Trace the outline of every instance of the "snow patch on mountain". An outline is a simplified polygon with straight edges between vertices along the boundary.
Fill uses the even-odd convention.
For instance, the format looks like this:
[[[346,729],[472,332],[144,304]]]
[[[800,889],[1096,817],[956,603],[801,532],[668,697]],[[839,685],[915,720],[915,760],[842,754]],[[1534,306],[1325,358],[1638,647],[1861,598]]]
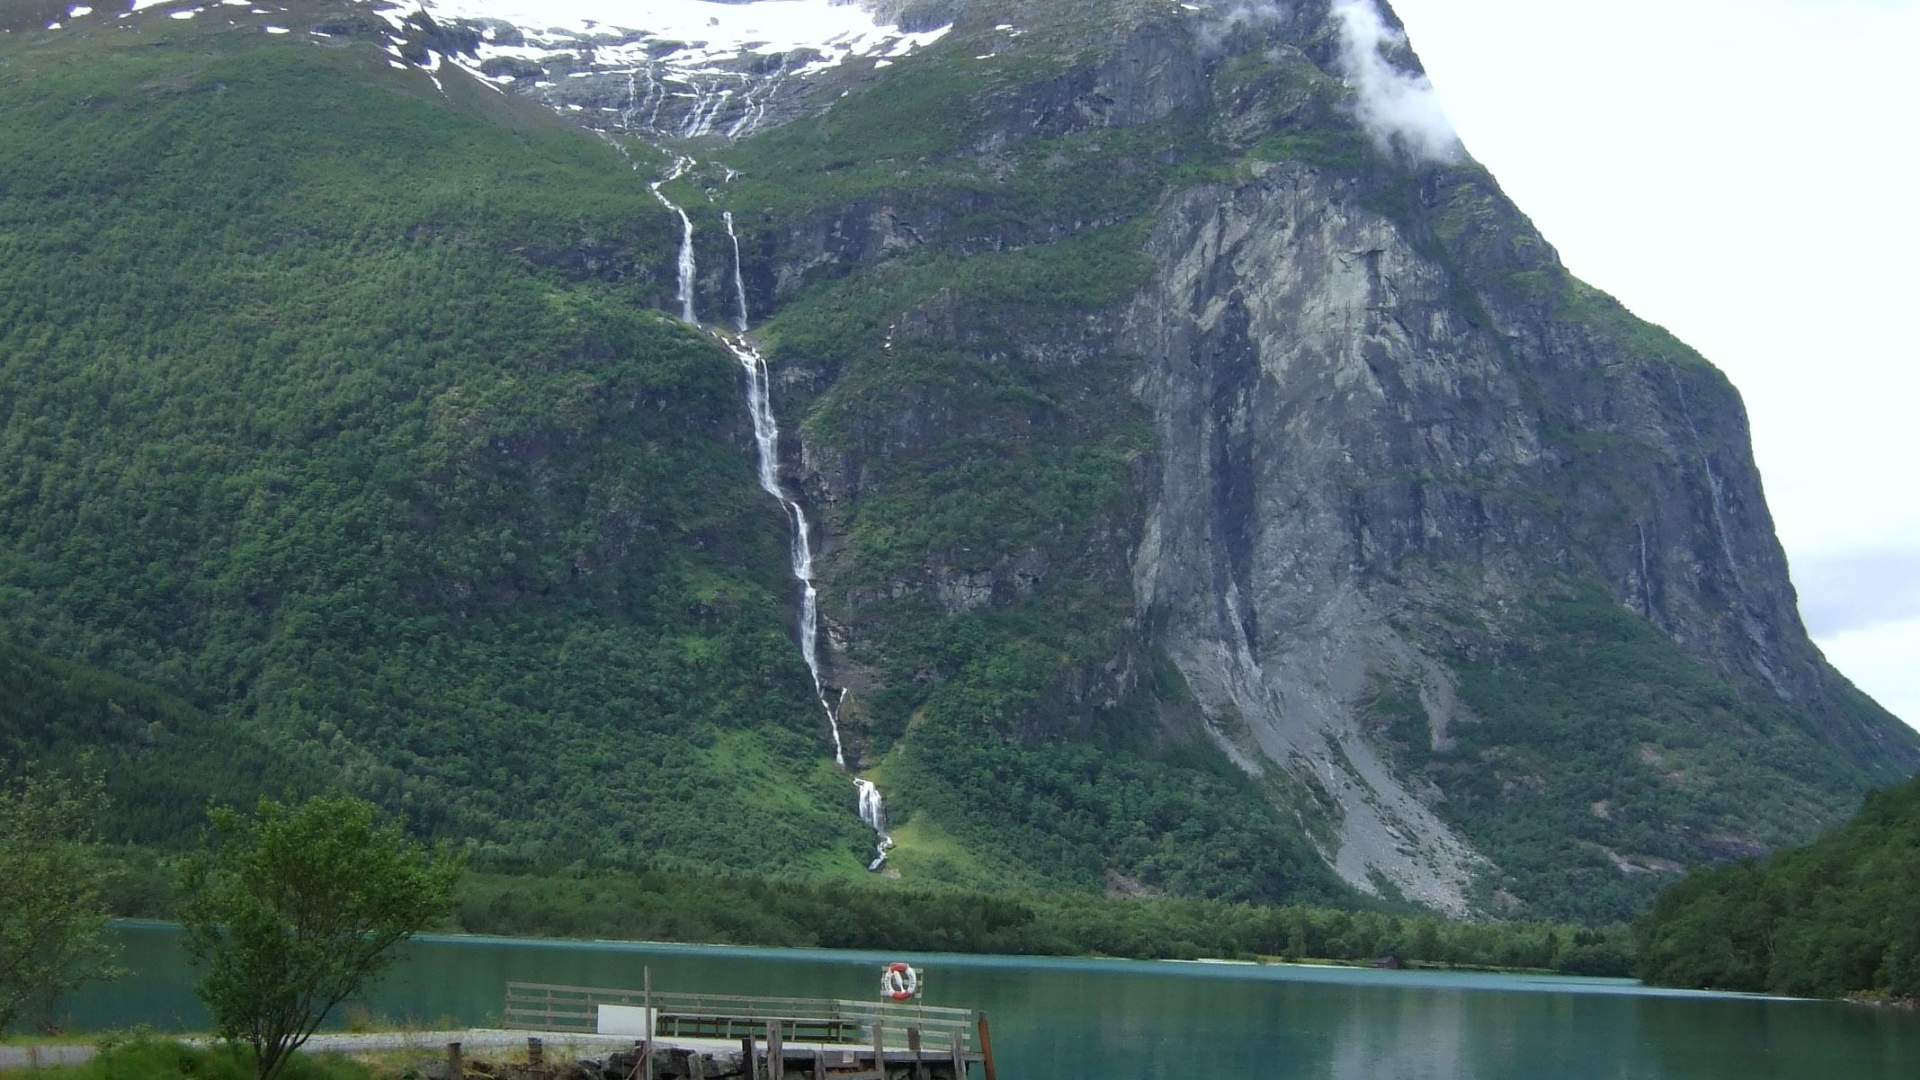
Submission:
[[[820,69],[898,46],[903,41],[925,45],[939,39],[944,29],[911,35],[881,22],[863,6],[831,0],[765,0],[744,4],[717,3],[712,0],[658,0],[642,4],[618,0],[426,0],[425,9],[437,20],[493,21],[515,26],[535,53],[545,48],[564,50],[591,42],[598,66],[650,61],[671,65],[704,67],[753,55],[768,56],[808,50],[820,53]]]
[[[608,116],[605,126],[655,139],[742,138],[766,122],[776,94],[801,88],[803,80],[857,59],[899,58],[941,40],[949,28],[910,32],[881,18],[866,6],[844,0],[758,0],[744,4],[698,0],[372,0],[372,8],[399,32],[418,13],[443,26],[463,25],[480,32],[471,54],[444,56],[493,88],[531,93],[558,110]]]

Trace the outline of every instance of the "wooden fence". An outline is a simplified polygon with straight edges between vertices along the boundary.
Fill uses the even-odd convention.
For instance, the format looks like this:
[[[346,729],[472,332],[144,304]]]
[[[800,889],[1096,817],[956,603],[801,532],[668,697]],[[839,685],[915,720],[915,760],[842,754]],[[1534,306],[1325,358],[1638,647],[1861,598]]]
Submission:
[[[654,1037],[737,1040],[777,1030],[784,1042],[874,1047],[876,1031],[886,1047],[957,1046],[962,1053],[972,1052],[981,1017],[971,1010],[889,1002],[729,995],[582,987],[516,982],[508,982],[503,1017],[506,1026],[525,1030],[591,1034],[598,1031],[599,1006],[611,1005],[654,1010]]]

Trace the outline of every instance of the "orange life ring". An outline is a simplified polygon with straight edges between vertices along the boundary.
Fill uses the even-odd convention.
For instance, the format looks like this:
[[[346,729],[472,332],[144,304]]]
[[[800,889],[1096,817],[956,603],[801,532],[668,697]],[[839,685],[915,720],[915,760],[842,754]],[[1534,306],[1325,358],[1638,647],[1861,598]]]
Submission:
[[[920,989],[919,973],[909,965],[902,962],[893,962],[883,971],[882,982],[882,993],[896,1002],[907,1002],[917,997]]]

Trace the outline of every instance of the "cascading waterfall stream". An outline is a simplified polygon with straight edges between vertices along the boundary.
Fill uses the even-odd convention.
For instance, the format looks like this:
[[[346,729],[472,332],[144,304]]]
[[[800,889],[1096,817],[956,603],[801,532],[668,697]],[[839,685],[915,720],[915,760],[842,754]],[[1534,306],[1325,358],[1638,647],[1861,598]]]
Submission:
[[[694,231],[690,216],[681,208],[669,200],[662,191],[663,186],[676,180],[692,166],[693,161],[685,157],[676,157],[673,166],[666,176],[649,184],[649,190],[662,205],[678,216],[682,224],[682,239],[677,262],[677,298],[682,305],[682,321],[697,325],[694,295],[694,286],[697,268],[693,244]]]
[[[725,211],[723,218],[732,247],[734,259],[733,276],[738,302],[738,328],[743,335],[747,332],[749,324],[749,313],[745,288],[744,284],[739,241],[734,226],[734,219],[731,211]]]
[[[779,429],[772,408],[769,370],[763,356],[744,338],[721,339],[741,364],[747,377],[749,407],[755,435],[759,485],[779,501],[792,520],[791,571],[804,588],[798,631],[802,656],[810,674],[817,697],[829,722],[837,765],[846,768],[843,740],[838,721],[839,711],[829,697],[821,673],[818,651],[818,593],[814,584],[809,522],[802,506],[785,492],[778,475]],[[870,780],[855,778],[859,815],[876,833],[877,852],[868,869],[876,872],[884,866],[893,842],[886,829],[883,797]],[[740,300],[744,314],[745,297]]]
[[[780,502],[793,524],[790,548],[791,573],[804,589],[797,633],[802,654],[819,702],[828,719],[836,765],[847,768],[838,710],[822,679],[818,648],[818,593],[813,581],[813,561],[809,523],[801,503],[787,494],[778,476],[779,428],[772,407],[769,369],[764,358],[745,337],[750,315],[741,264],[739,243],[731,211],[723,214],[734,255],[733,277],[738,305],[737,321],[740,337],[717,335],[741,365],[747,377],[747,399],[756,443],[757,477],[763,490]],[[679,259],[679,294],[684,321],[696,325],[694,291],[696,271],[691,218],[665,196],[660,188],[682,175],[693,162],[680,156],[667,176],[649,186],[656,199],[682,219],[683,235]],[[883,796],[871,781],[855,777],[859,817],[876,833],[876,854],[868,869],[877,872],[884,866],[894,842],[887,830]]]
[[[777,474],[779,430],[771,407],[769,371],[763,357],[743,339],[722,339],[747,373],[748,401],[757,449],[758,478],[762,489],[779,501],[793,523],[790,557],[792,574],[804,587],[798,634],[801,650],[818,698],[829,719],[835,750],[836,763],[845,767],[844,748],[838,726],[838,714],[827,697],[820,671],[817,645],[818,625],[817,591],[812,582],[813,570],[809,522],[801,505],[786,494]]]
[[[869,864],[869,872],[878,872],[884,865],[893,842],[887,830],[883,798],[877,787],[869,781],[862,778],[856,778],[855,783],[859,793],[859,812],[861,819],[873,829],[878,839],[876,856]]]

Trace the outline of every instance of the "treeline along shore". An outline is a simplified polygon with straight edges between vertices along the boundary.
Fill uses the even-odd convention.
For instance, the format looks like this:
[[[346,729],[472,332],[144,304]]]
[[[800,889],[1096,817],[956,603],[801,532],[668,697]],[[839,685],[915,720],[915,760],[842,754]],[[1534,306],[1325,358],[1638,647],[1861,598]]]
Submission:
[[[1093,955],[1147,959],[1261,958],[1544,970],[1580,975],[1625,976],[1632,972],[1627,928],[1593,928],[1547,923],[1468,923],[1394,910],[1360,910],[1059,893],[986,892],[946,888],[919,888],[880,881],[835,882],[701,871],[673,866],[616,871],[565,869],[533,874],[476,868],[462,879],[447,931],[483,934],[768,946],[1037,955]],[[110,854],[119,865],[107,898],[113,911],[128,917],[167,919],[174,917],[170,868],[165,857],[124,848]]]

